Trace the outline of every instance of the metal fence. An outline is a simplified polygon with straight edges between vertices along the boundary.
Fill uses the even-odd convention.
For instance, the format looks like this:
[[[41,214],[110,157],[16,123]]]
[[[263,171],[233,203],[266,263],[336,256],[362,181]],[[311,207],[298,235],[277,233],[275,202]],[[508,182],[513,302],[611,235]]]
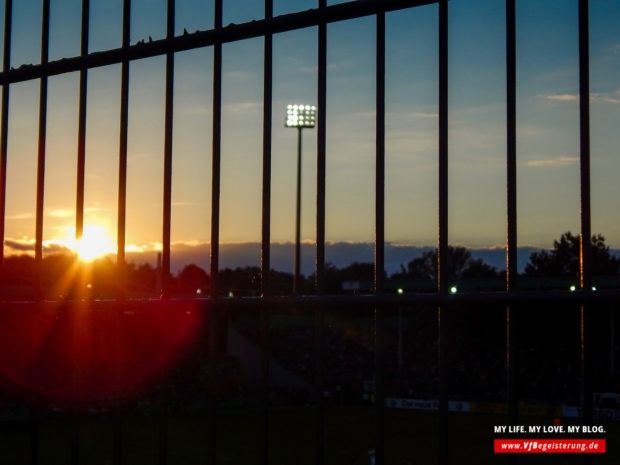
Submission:
[[[50,0],[42,0],[41,64],[11,68],[12,0],[6,0],[5,9],[3,70],[0,74],[2,101],[0,128],[0,234],[3,246],[0,271],[4,257],[5,215],[9,121],[9,101],[11,84],[38,79],[40,83],[35,256],[36,264],[42,261],[42,247],[48,78],[53,75],[80,71],[77,168],[76,237],[80,238],[83,231],[84,206],[87,76],[89,69],[121,63],[121,76],[118,214],[118,264],[121,271],[125,262],[125,244],[129,83],[130,62],[147,57],[166,55],[162,260],[162,300],[170,299],[170,253],[174,67],[175,52],[213,46],[213,95],[210,296],[204,303],[217,310],[210,313],[215,318],[220,309],[248,307],[260,310],[262,397],[260,439],[260,463],[269,463],[269,328],[270,309],[298,304],[315,312],[315,463],[324,463],[324,407],[323,403],[324,313],[327,308],[344,304],[375,308],[375,378],[376,464],[384,464],[384,311],[391,307],[409,305],[432,305],[437,307],[439,354],[439,464],[449,464],[448,425],[448,384],[446,308],[454,304],[475,304],[491,302],[506,307],[506,374],[510,423],[516,424],[518,410],[515,321],[519,304],[559,302],[581,305],[581,353],[583,421],[588,422],[592,417],[589,363],[589,313],[594,302],[616,300],[619,295],[614,291],[592,292],[591,251],[590,236],[589,46],[588,0],[579,0],[579,71],[581,216],[580,290],[576,292],[520,292],[516,287],[517,266],[516,85],[515,0],[506,0],[506,149],[507,189],[506,292],[450,295],[448,288],[447,264],[448,238],[448,26],[449,5],[447,0],[361,0],[327,6],[326,0],[320,0],[316,9],[274,17],[272,0],[265,0],[264,19],[224,27],[222,23],[222,0],[214,0],[214,29],[175,36],[175,1],[167,1],[167,33],[164,39],[130,45],[130,0],[123,0],[122,47],[89,54],[89,0],[82,0],[81,49],[79,56],[53,61],[48,61],[50,12]],[[439,162],[438,257],[437,293],[432,294],[384,295],[385,111],[385,12],[438,3]],[[367,296],[325,296],[326,114],[327,24],[370,15],[376,17],[376,134],[375,273],[374,294]],[[317,27],[318,54],[316,220],[316,297],[279,297],[271,295],[269,284],[270,257],[273,34],[309,27]],[[219,297],[218,286],[220,230],[220,172],[222,93],[222,44],[257,37],[264,39],[264,68],[261,275],[261,298],[224,300]],[[209,463],[215,463],[216,402],[212,399],[208,414],[209,429],[207,445]],[[115,463],[121,463],[121,429],[115,437]],[[166,463],[166,424],[164,419],[160,461]],[[72,463],[78,463],[78,433],[73,436]],[[216,345],[216,333],[208,335],[212,350]],[[33,455],[36,462],[36,442],[32,442]],[[117,299],[123,300],[122,285]]]

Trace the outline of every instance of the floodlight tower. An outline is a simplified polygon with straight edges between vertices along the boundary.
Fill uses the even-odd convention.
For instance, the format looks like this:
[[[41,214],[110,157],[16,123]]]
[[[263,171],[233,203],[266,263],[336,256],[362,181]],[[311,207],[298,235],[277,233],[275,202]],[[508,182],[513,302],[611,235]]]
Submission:
[[[300,238],[301,204],[301,171],[302,149],[302,132],[303,128],[314,128],[316,123],[316,107],[310,105],[288,104],[287,109],[285,127],[293,127],[298,129],[297,172],[296,218],[295,231],[294,271],[293,276],[293,294],[299,294],[300,258]]]

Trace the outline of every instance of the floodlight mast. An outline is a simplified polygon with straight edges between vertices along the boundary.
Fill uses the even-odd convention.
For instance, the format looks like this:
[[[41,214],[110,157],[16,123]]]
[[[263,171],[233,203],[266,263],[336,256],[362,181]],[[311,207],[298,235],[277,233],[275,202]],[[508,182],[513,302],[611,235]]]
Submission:
[[[302,132],[303,128],[314,128],[316,123],[316,107],[310,105],[288,104],[287,109],[285,127],[292,127],[297,128],[298,132],[297,155],[297,182],[296,205],[295,239],[294,262],[293,285],[293,294],[298,294],[300,290],[300,285],[299,281],[300,275],[301,248],[300,241],[301,203],[301,172],[302,150]]]

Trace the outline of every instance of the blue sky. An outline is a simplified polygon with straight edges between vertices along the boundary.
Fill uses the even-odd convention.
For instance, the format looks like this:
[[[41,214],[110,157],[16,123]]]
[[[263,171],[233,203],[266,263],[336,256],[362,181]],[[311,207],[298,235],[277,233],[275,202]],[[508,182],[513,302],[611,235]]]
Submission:
[[[565,230],[579,230],[577,0],[517,0],[517,77],[519,244],[546,247]],[[492,247],[505,241],[505,47],[504,2],[493,0],[452,0],[449,4],[450,242],[475,247]],[[436,4],[387,14],[386,48],[387,76],[386,109],[386,239],[421,246],[435,245],[437,224],[437,8]],[[368,17],[328,25],[327,190],[327,240],[367,242],[374,238],[375,18]],[[260,241],[260,195],[262,160],[262,42],[261,38],[223,45],[222,241]],[[212,50],[207,48],[176,54],[173,189],[173,241],[198,244],[209,241],[210,193]],[[620,194],[619,172],[620,44],[620,0],[590,0],[593,231],[603,233],[612,247],[620,247],[620,220],[616,207]],[[161,241],[161,211],[163,164],[164,59],[160,57],[131,63],[127,243],[146,249]],[[274,36],[272,239],[282,243],[293,239],[296,131],[282,127],[286,103],[316,103],[316,27]],[[89,71],[87,146],[86,221],[103,224],[114,238],[116,210],[120,65]],[[50,78],[48,127],[45,240],[62,237],[74,222],[78,76],[74,73]],[[34,237],[35,181],[38,82],[12,85],[6,237],[28,241]],[[12,66],[39,62],[40,7],[40,0],[15,1]],[[50,59],[72,56],[79,52],[80,0],[52,1]],[[121,0],[91,2],[90,51],[121,46]],[[315,233],[316,130],[304,130],[302,239],[312,241]],[[132,0],[132,41],[165,36],[165,0]],[[210,29],[213,24],[211,1],[177,0],[176,32]],[[262,2],[224,0],[224,25],[263,17]],[[274,1],[274,15],[316,7],[316,1]]]

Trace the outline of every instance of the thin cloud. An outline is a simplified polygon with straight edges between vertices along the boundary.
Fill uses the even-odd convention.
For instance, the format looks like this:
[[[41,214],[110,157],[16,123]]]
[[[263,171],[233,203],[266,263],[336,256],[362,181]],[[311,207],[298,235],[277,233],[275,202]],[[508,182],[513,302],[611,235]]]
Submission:
[[[525,166],[537,167],[544,166],[566,166],[574,164],[578,162],[579,158],[577,157],[555,157],[557,158],[549,159],[531,160],[525,163]]]
[[[12,215],[6,216],[7,221],[8,220],[25,220],[33,218],[34,215],[31,213],[21,213],[19,214]]]
[[[606,93],[590,93],[590,102],[597,103],[620,104],[620,98],[615,97]],[[554,95],[541,96],[548,101],[553,102],[576,102],[580,99],[578,94],[556,94]],[[613,95],[620,96],[620,89],[617,89]]]
[[[185,247],[194,248],[199,247],[208,246],[211,244],[210,243],[206,241],[202,241],[194,239],[195,240],[181,240],[170,243],[172,248],[179,247]]]
[[[59,218],[65,218],[74,216],[75,212],[73,210],[63,209],[56,209],[48,212],[48,215],[52,217]]]
[[[598,96],[594,99],[591,100],[595,102],[600,102],[612,104],[620,104],[620,98],[617,98],[605,95],[601,95],[599,96]],[[618,91],[614,92],[619,96]]]
[[[16,252],[30,252],[34,251],[34,241],[25,239],[13,239],[7,238],[4,242],[5,246],[9,249]]]
[[[69,253],[73,251],[64,244],[55,240],[48,241],[43,241],[43,251],[46,253]]]
[[[438,113],[428,112],[411,112],[409,113],[405,113],[403,116],[407,118],[420,119],[434,119],[438,118]]]
[[[5,240],[5,244],[8,254],[25,253],[31,254],[34,253],[35,244],[35,240],[26,238],[21,239],[7,238]],[[42,246],[43,251],[48,254],[57,253],[68,253],[72,252],[68,246],[59,240],[54,239],[43,241]]]
[[[234,112],[245,112],[257,109],[262,107],[262,101],[249,101],[245,102],[238,102],[229,104],[224,106],[226,110]]]
[[[574,94],[557,94],[555,95],[550,95],[544,96],[545,99],[552,102],[576,102],[578,99],[578,95]]]
[[[59,208],[46,211],[46,215],[51,217],[58,218],[70,218],[75,216],[75,209]],[[88,213],[108,211],[108,208],[102,207],[88,207],[84,209],[84,213]]]

